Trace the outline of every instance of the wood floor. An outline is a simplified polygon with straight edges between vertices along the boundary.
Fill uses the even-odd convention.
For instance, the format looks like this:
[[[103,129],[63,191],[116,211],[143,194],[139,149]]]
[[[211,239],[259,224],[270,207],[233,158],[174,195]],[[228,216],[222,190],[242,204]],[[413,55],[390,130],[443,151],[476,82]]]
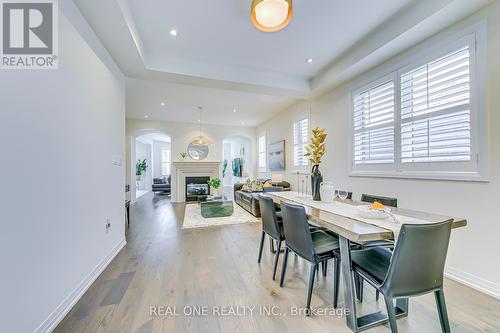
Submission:
[[[280,288],[277,281],[271,279],[273,258],[266,243],[262,262],[258,266],[257,259],[261,223],[222,226],[209,228],[182,230],[184,204],[170,204],[168,197],[145,195],[131,209],[131,223],[127,236],[127,245],[89,289],[56,329],[55,332],[306,332],[351,332],[345,325],[345,319],[340,314],[334,315],[318,313],[312,317],[294,316],[295,307],[305,307],[307,292],[308,264],[293,255],[289,258],[285,288]],[[500,302],[476,291],[450,280],[445,281],[445,293],[453,332],[500,332]],[[441,332],[433,295],[410,299],[410,317],[398,320],[399,331],[420,333]],[[332,270],[329,266],[328,276],[317,279],[311,306],[317,310],[329,310],[332,302]],[[377,303],[371,288],[366,286],[364,304],[358,304],[361,313],[368,313],[377,308],[384,309],[383,298]],[[387,326],[379,326],[366,332],[391,332]],[[258,312],[266,308],[274,310],[275,316]],[[195,311],[195,307],[200,313],[196,315],[183,315],[184,311]],[[342,308],[343,295],[341,290],[339,302]],[[249,309],[256,307],[251,314]],[[248,307],[244,316],[244,307]]]

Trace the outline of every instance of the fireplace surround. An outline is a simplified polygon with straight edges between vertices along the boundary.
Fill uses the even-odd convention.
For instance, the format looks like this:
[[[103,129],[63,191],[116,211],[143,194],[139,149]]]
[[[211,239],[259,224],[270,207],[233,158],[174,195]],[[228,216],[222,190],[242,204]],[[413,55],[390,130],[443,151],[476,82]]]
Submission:
[[[172,164],[172,193],[171,198],[172,202],[186,202],[186,178],[191,177],[208,177],[209,179],[214,178],[221,178],[220,173],[220,162],[198,161],[174,161]]]

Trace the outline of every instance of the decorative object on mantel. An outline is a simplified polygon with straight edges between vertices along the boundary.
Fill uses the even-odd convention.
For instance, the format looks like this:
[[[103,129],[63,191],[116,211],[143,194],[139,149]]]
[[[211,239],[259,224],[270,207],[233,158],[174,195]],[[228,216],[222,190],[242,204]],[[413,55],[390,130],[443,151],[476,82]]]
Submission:
[[[141,175],[146,172],[147,168],[148,168],[147,161],[148,160],[144,159],[142,161],[139,159],[136,164],[136,181],[140,181],[141,179]]]
[[[313,200],[317,201],[321,201],[320,188],[323,178],[319,170],[319,166],[322,158],[326,152],[325,142],[327,135],[325,132],[325,129],[321,129],[317,127],[312,130],[312,135],[311,142],[306,147],[306,152],[305,156],[309,157],[309,160],[313,166],[311,172],[311,183]]]
[[[188,146],[188,153],[191,158],[195,160],[202,160],[206,158],[207,158],[209,151],[208,145],[202,135],[202,107],[198,105],[199,115],[199,134],[198,138],[192,141]]]
[[[187,153],[185,152],[181,152],[180,155],[183,160],[184,160],[187,155]]]
[[[214,193],[212,194],[220,195],[219,190],[219,189],[221,185],[221,180],[218,178],[212,178],[208,181],[208,185],[213,189],[214,189]]]
[[[285,140],[280,141],[275,143],[269,144],[269,151],[268,155],[269,163],[269,171],[284,171],[285,169]]]

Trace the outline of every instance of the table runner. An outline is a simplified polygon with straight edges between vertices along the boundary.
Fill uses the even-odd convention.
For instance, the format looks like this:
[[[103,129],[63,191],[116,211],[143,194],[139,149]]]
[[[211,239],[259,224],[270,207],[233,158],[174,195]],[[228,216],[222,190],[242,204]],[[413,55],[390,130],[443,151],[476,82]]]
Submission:
[[[394,240],[397,241],[400,232],[401,224],[430,224],[437,223],[434,221],[430,221],[402,215],[398,214],[393,214],[399,222],[399,223],[394,222],[390,217],[383,219],[370,219],[362,217],[359,214],[356,205],[334,201],[336,202],[329,203],[318,201],[314,201],[311,196],[302,197],[297,193],[299,192],[290,191],[286,192],[273,192],[272,195],[301,204],[305,205],[345,217],[376,226],[392,231],[394,235]]]

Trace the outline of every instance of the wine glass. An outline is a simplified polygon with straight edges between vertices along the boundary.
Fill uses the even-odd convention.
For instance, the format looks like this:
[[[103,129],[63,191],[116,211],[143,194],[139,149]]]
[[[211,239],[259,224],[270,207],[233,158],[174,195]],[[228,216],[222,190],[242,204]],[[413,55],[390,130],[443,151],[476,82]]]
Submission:
[[[347,199],[348,195],[348,191],[343,190],[339,189],[338,192],[338,197],[343,201]]]

